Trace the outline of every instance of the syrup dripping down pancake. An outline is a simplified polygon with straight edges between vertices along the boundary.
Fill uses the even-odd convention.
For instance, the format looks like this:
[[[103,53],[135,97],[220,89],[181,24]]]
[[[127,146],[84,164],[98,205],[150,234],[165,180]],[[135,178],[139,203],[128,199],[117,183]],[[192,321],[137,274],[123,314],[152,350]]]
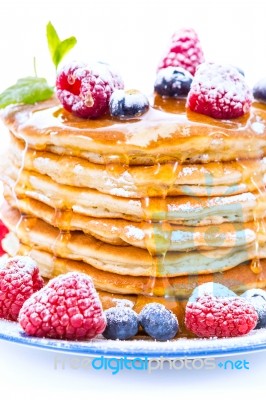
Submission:
[[[192,196],[229,196],[256,190],[258,188],[263,188],[266,169],[266,158],[255,160],[244,160],[221,163],[193,164],[180,164],[176,162],[159,164],[151,166],[131,166],[123,164],[112,164],[104,165],[94,164],[81,158],[54,154],[49,152],[33,150],[24,146],[23,142],[12,136],[9,152],[9,159],[17,168],[21,168],[22,164],[24,169],[37,173],[48,175],[56,183],[72,186],[95,189],[100,192],[123,197],[138,198],[146,197],[187,195]],[[256,173],[256,181],[253,180]]]
[[[8,203],[14,207],[18,207],[21,212],[31,217],[40,218],[47,223],[63,231],[81,231],[98,239],[106,243],[119,246],[127,246],[129,245],[145,249],[149,248],[149,251],[153,254],[159,253],[164,251],[164,241],[165,229],[170,235],[169,251],[211,250],[217,248],[226,248],[248,246],[256,241],[264,244],[266,241],[266,233],[264,229],[258,230],[258,225],[254,221],[247,223],[225,223],[220,225],[192,227],[170,224],[151,224],[147,222],[132,222],[120,219],[96,218],[89,217],[66,210],[56,210],[36,200],[29,198],[15,199],[11,196],[7,197]],[[264,219],[261,223],[262,227],[266,226]],[[4,209],[9,208],[5,204]],[[147,238],[152,238],[150,239],[147,244]]]
[[[109,245],[81,232],[63,232],[41,220],[37,218],[21,216],[19,210],[6,207],[1,213],[4,222],[11,231],[15,232],[21,243],[46,252],[52,251],[55,256],[57,257],[81,261],[101,270],[117,274],[139,276],[176,277],[174,276],[207,274],[217,272],[222,272],[235,267],[240,264],[258,257],[261,259],[266,258],[266,247],[264,239],[257,252],[256,243],[239,247],[235,246],[231,248],[217,248],[207,251],[175,252],[168,251],[165,256],[162,264],[155,265],[153,258],[148,251],[131,246],[123,247]]]
[[[2,116],[5,124],[15,136],[24,140],[30,148],[37,150],[50,151],[58,154],[82,157],[92,162],[103,164],[116,161],[128,165],[152,165],[160,163],[177,161],[181,163],[200,163],[228,161],[242,159],[253,159],[262,158],[266,151],[266,131],[265,127],[266,113],[266,107],[258,103],[254,103],[249,113],[240,118],[232,120],[218,120],[186,110],[184,101],[165,102],[157,97],[151,101],[152,105],[147,113],[140,117],[131,121],[121,123],[107,116],[94,120],[82,120],[61,109],[56,100],[51,100],[33,105],[7,107]]]
[[[178,299],[187,299],[198,285],[211,281],[223,284],[239,294],[250,288],[264,288],[266,285],[266,260],[261,261],[262,270],[260,274],[255,274],[250,267],[250,263],[245,263],[222,273],[198,275],[190,275],[166,279],[162,278],[158,278],[154,279],[149,277],[121,275],[97,269],[86,263],[62,258],[56,257],[51,253],[36,249],[26,245],[20,244],[18,240],[12,234],[7,236],[3,243],[4,247],[8,254],[13,255],[29,255],[35,259],[40,269],[42,276],[50,279],[56,276],[72,271],[77,271],[85,273],[91,276],[97,289],[111,293],[124,295],[165,296],[169,293]],[[149,287],[152,290],[148,291]]]
[[[58,184],[46,175],[30,172],[25,170],[19,171],[12,166],[6,169],[5,174],[2,178],[6,186],[6,191],[8,195],[8,187],[15,192],[18,198],[28,197],[42,202],[55,209],[64,210],[70,210],[83,215],[101,218],[119,218],[134,221],[150,220],[155,222],[166,221],[184,225],[195,226],[218,224],[225,222],[243,222],[252,221],[255,214],[257,219],[263,219],[266,213],[266,192],[261,193],[254,193],[250,192],[226,197],[197,197],[185,196],[158,198],[148,198],[149,203],[147,208],[140,199],[131,199],[114,196],[102,193],[95,190],[75,187]]]

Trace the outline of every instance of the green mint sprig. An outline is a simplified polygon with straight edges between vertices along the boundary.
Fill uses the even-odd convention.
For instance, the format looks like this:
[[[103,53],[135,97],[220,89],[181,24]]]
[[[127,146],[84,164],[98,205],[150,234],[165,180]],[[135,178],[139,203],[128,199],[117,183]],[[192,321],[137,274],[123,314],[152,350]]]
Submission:
[[[75,46],[77,42],[76,37],[72,36],[61,41],[59,37],[57,32],[51,22],[47,23],[46,32],[48,45],[52,60],[56,68],[56,70],[59,64],[68,52]]]
[[[20,79],[13,85],[9,87],[0,94],[0,109],[12,104],[33,104],[37,102],[46,100],[52,97],[54,93],[54,87],[49,86],[46,79],[36,76],[28,76]],[[56,68],[56,69],[66,54],[74,47],[77,42],[75,37],[70,37],[61,41],[53,25],[49,22],[47,25],[46,30],[48,46],[52,60]]]
[[[33,77],[29,76],[29,77],[22,78],[17,81],[16,84],[9,87],[3,92],[0,95],[0,108],[3,108],[11,104],[21,104],[19,103],[28,104],[34,104],[35,102],[47,100],[52,96],[54,92],[53,88],[49,86],[45,78]]]

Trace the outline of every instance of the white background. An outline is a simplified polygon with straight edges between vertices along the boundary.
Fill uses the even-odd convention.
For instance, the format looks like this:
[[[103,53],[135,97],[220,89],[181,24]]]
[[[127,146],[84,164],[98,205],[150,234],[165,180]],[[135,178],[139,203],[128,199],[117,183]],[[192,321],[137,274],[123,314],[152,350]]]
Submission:
[[[145,371],[128,371],[124,370],[113,376],[110,370],[98,370],[82,368],[75,369],[70,365],[79,366],[83,362],[75,356],[35,349],[30,349],[24,346],[0,341],[0,393],[1,399],[13,400],[16,393],[19,400],[38,400],[42,399],[53,400],[173,400],[240,400],[244,398],[249,400],[265,400],[265,361],[266,353],[258,353],[251,355],[241,355],[220,359],[224,362],[229,359],[233,361],[242,360],[249,362],[250,370],[225,370],[217,368],[213,370],[169,370],[166,366],[163,371],[157,370],[150,374]],[[8,397],[3,395],[5,389],[7,389]]]
[[[33,74],[33,56],[37,58],[38,75],[49,78],[50,83],[54,83],[54,72],[50,59],[46,43],[45,30],[47,22],[51,20],[62,38],[73,35],[77,36],[78,44],[69,57],[82,60],[100,60],[112,63],[120,70],[128,88],[138,88],[151,92],[157,66],[172,33],[180,27],[194,27],[199,35],[208,60],[238,65],[246,71],[248,81],[252,84],[266,73],[266,29],[264,0],[123,0],[0,0],[0,52],[1,56],[0,69],[0,90],[11,84],[18,78]]]
[[[127,88],[137,88],[148,92],[152,91],[156,68],[172,33],[178,28],[187,26],[194,27],[199,34],[207,60],[238,65],[244,69],[250,85],[266,74],[266,12],[263,0],[240,1],[226,0],[221,1],[191,0],[99,0],[95,1],[83,0],[60,1],[54,0],[0,0],[0,91],[12,84],[19,78],[33,74],[33,56],[37,58],[38,75],[46,77],[50,84],[54,83],[54,70],[50,61],[45,36],[45,25],[50,20],[55,25],[62,39],[75,34],[79,43],[67,59],[94,60],[107,61],[116,66],[123,75]],[[266,354],[262,353],[247,357],[252,363],[251,371],[234,371],[230,374],[219,370],[209,372],[199,371],[167,371],[157,372],[150,376],[140,373],[126,373],[113,377],[110,373],[76,370],[54,371],[53,366],[53,353],[33,350],[16,345],[0,342],[0,398],[3,398],[5,388],[11,394],[5,398],[10,399],[16,394],[23,399],[32,399],[35,392],[37,400],[47,394],[53,399],[80,398],[84,399],[157,398],[185,399],[194,398],[240,398],[245,394],[250,397],[257,396],[266,390],[265,368]],[[0,148],[3,146],[0,132]]]

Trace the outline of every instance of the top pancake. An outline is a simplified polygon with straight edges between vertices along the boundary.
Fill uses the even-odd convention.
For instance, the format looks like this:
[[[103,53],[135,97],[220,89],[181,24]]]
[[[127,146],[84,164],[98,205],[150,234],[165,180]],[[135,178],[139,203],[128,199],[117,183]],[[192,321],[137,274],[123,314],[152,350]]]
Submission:
[[[33,105],[7,107],[3,114],[4,121],[15,136],[25,140],[29,147],[38,150],[45,150],[60,154],[78,156],[99,164],[119,163],[137,165],[150,165],[170,161],[200,163],[236,160],[240,158],[259,158],[266,154],[266,105],[254,103],[249,113],[240,118],[223,121],[186,110],[184,101],[155,97],[154,102],[147,113],[140,117],[129,121],[118,121],[107,116],[94,120],[83,120],[72,115],[60,107],[55,99]]]
[[[76,187],[96,189],[101,192],[116,196],[134,198],[176,196],[182,195],[197,196],[229,196],[242,193],[257,191],[263,189],[266,181],[266,157],[259,159],[252,159],[219,163],[213,162],[204,164],[181,164],[177,162],[170,162],[149,166],[132,166],[121,164],[104,165],[92,163],[79,157],[58,155],[50,152],[33,150],[27,147],[24,142],[11,135],[11,139],[8,154],[8,159],[16,167],[47,175],[58,183]]]

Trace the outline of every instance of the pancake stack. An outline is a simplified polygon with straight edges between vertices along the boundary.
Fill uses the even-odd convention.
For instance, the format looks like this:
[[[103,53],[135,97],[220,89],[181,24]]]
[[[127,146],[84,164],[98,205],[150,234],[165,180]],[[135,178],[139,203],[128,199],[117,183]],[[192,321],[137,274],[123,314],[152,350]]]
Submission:
[[[3,244],[10,255],[23,254],[31,255],[37,262],[44,277],[49,279],[59,274],[75,270],[84,272],[92,276],[106,309],[121,300],[131,300],[137,312],[149,301],[161,301],[181,316],[186,300],[197,285],[211,281],[222,283],[238,293],[250,288],[266,286],[266,231],[265,227],[266,201],[265,183],[266,165],[266,107],[258,103],[254,103],[249,114],[231,121],[221,121],[185,110],[185,101],[155,97],[148,112],[141,117],[128,121],[118,121],[106,116],[95,120],[82,120],[63,110],[54,99],[31,106],[10,106],[3,112],[3,119],[10,132],[10,145],[6,160],[2,160],[2,177],[6,201],[1,210],[2,217],[11,232]]]

